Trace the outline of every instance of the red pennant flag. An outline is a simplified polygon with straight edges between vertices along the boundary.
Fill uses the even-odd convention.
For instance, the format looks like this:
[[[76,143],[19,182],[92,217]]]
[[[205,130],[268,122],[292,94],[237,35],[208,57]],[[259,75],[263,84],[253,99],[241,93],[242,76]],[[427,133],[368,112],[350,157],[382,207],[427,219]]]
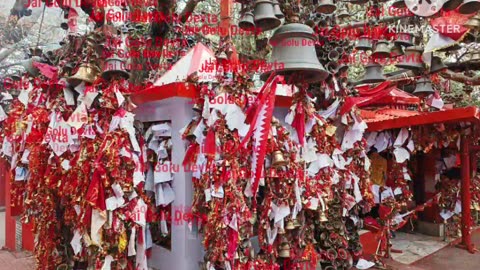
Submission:
[[[213,157],[215,157],[216,151],[215,131],[212,129],[211,128],[208,132],[206,137],[204,143],[203,153],[208,156]]]

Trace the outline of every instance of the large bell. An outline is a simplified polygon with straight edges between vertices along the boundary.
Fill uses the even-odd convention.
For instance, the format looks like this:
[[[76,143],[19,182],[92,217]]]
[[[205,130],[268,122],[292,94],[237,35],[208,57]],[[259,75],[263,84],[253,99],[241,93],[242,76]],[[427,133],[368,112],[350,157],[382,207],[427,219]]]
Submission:
[[[333,0],[321,0],[319,1],[319,5],[316,9],[317,13],[324,14],[332,14],[336,9],[336,5],[331,1]]]
[[[413,93],[414,95],[423,96],[427,96],[433,93],[434,93],[434,91],[432,87],[432,83],[430,79],[423,77],[419,79],[416,84],[416,87]]]
[[[369,36],[364,35],[359,38],[358,41],[357,45],[354,47],[358,50],[364,50],[362,51],[372,50],[372,42]]]
[[[273,0],[274,10],[275,16],[279,19],[283,19],[285,16],[281,10],[279,3],[277,0]]]
[[[434,73],[442,71],[447,69],[447,67],[443,62],[441,58],[437,56],[433,56],[431,60],[430,73]]]
[[[93,83],[98,77],[100,72],[98,68],[93,65],[94,64],[88,63],[90,64],[81,64],[77,72],[72,76],[67,79],[68,83],[74,87],[78,85],[82,82]]]
[[[255,25],[254,20],[254,16],[252,12],[245,12],[239,22],[238,25],[242,30],[250,30],[254,29]]]
[[[105,60],[102,76],[104,79],[108,80],[114,77],[122,77],[126,79],[130,78],[129,77],[129,73],[125,71],[125,61],[119,58],[114,56]]]
[[[390,56],[390,52],[389,43],[387,40],[381,40],[377,41],[374,52],[372,53],[372,57],[376,59],[382,58],[386,58]]]
[[[450,0],[446,2],[445,2],[442,8],[443,9],[447,11],[450,11],[456,9],[462,2],[462,0]]]
[[[254,13],[254,18],[255,26],[263,31],[267,31],[275,29],[281,25],[281,20],[275,16],[275,11],[273,3],[271,0],[258,0],[255,2]]]
[[[461,14],[472,14],[478,12],[480,9],[480,1],[478,0],[464,0],[464,1],[460,6],[457,11]]]
[[[315,38],[313,29],[304,24],[292,23],[283,26],[276,30],[270,39],[270,43],[273,47],[273,49],[269,63],[273,63],[274,69],[264,73],[259,77],[265,81],[273,71],[280,75],[284,75],[287,81],[313,83],[325,80],[328,75],[328,73],[319,61],[316,54],[315,47]],[[294,78],[292,75],[299,76]]]
[[[397,45],[408,47],[413,46],[413,38],[412,34],[408,33],[397,33],[397,37],[395,41],[393,42]]]
[[[402,62],[397,64],[396,63],[396,67],[410,70],[418,70],[423,68],[423,63],[422,58],[423,48],[419,46],[412,46],[405,49],[405,55],[404,55],[399,58],[402,58]]]
[[[365,75],[364,75],[363,79],[359,81],[359,83],[364,84],[370,84],[383,82],[387,79],[383,76],[382,71],[382,67],[380,64],[376,63],[369,63],[366,67]]]
[[[390,50],[392,52],[389,54],[393,57],[398,57],[405,54],[404,53],[404,52],[401,46],[397,44],[394,44]]]
[[[288,163],[288,161],[284,159],[283,154],[280,150],[277,150],[273,152],[272,165],[272,167],[277,168],[277,167],[286,166]]]

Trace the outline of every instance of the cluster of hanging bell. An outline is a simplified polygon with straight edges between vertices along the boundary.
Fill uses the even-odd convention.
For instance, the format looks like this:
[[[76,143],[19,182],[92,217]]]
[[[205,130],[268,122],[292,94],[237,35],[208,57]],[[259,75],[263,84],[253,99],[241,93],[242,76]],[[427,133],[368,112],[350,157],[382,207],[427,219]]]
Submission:
[[[113,78],[120,78],[129,79],[129,74],[126,70],[125,60],[118,57],[112,52],[112,56],[104,60],[101,57],[103,51],[110,51],[113,49],[105,47],[105,36],[97,32],[96,32],[88,36],[85,41],[85,48],[82,53],[85,60],[76,68],[68,64],[64,65],[63,70],[64,75],[72,75],[67,78],[69,84],[74,87],[84,82],[90,84],[94,83],[100,76],[106,80],[109,80]],[[73,75],[71,73],[76,69]]]
[[[239,28],[243,30],[250,31],[254,29],[258,29],[262,31],[269,31],[279,27],[282,23],[282,19],[285,17],[280,8],[280,6],[277,0],[256,0],[252,11],[245,11],[238,24]]]
[[[269,63],[280,63],[280,65],[275,65],[277,69],[268,71],[260,76],[261,80],[266,80],[272,72],[285,76],[287,81],[291,83],[303,82],[308,83],[315,83],[323,81],[333,74],[346,71],[349,67],[346,65],[340,65],[337,61],[346,53],[344,47],[348,45],[348,41],[339,41],[339,44],[334,45],[335,48],[324,53],[317,51],[315,45],[319,44],[313,29],[316,23],[306,23],[308,24],[290,23],[282,26],[276,30],[270,40],[273,49]],[[267,4],[268,0],[255,1],[255,8],[253,13],[245,12],[238,26],[248,29],[254,26],[262,29],[270,29],[277,26],[275,15],[279,12],[281,13],[280,6],[276,3]],[[320,18],[319,25],[328,20],[332,21],[339,22],[350,16],[346,8],[342,5],[338,6],[333,3],[332,0],[320,0],[316,9]],[[328,60],[322,64],[318,58]],[[269,22],[264,22],[268,18]]]

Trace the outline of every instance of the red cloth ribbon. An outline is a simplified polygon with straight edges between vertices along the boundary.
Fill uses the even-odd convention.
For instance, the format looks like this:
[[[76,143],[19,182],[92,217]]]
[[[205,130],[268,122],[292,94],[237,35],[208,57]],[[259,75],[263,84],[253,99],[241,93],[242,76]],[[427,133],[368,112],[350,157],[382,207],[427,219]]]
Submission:
[[[299,102],[296,107],[296,111],[294,119],[292,123],[292,127],[296,129],[299,142],[302,146],[304,145],[305,129],[305,111],[302,103]]]
[[[39,69],[40,73],[46,77],[52,80],[56,79],[57,75],[58,68],[51,66],[47,64],[40,63],[33,61],[33,66],[38,69]]]

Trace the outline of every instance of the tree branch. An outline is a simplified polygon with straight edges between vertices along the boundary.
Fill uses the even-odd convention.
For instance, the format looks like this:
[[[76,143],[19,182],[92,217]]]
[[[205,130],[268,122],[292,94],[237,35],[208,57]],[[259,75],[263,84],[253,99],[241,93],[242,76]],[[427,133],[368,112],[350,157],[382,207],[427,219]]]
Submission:
[[[191,15],[199,2],[201,1],[199,0],[189,0],[186,5],[185,7],[180,14],[180,16],[179,16],[182,23],[185,23]]]
[[[480,75],[471,76],[467,76],[461,73],[457,73],[449,70],[447,70],[439,74],[444,78],[459,82],[469,85],[480,85]]]

